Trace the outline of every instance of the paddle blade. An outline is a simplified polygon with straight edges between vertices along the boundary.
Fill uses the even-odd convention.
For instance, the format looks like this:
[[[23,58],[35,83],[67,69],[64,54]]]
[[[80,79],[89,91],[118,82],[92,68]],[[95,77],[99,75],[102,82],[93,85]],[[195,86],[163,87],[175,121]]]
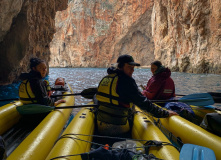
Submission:
[[[207,93],[199,93],[195,94],[191,94],[183,97],[179,99],[178,100],[178,101],[186,103],[190,105],[201,106],[205,106],[214,104],[214,101],[211,95]]]
[[[16,107],[17,111],[22,115],[33,114],[46,113],[51,111],[55,109],[56,108],[52,106],[48,106],[37,104],[27,104],[25,105]]]
[[[93,99],[94,96],[97,92],[97,88],[87,88],[89,89],[85,89],[81,92],[81,96],[88,99]]]
[[[182,160],[203,160],[201,159],[206,160],[216,160],[216,159],[214,151],[209,148],[196,145],[190,144],[184,144],[180,152],[180,155],[179,159]]]
[[[221,103],[221,93],[215,92],[208,92],[213,98],[216,104],[217,103]]]

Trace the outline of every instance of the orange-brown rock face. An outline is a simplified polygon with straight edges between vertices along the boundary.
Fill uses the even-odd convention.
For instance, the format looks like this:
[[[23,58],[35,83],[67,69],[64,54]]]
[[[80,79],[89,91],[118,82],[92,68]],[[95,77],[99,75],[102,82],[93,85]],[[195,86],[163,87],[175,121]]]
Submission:
[[[220,7],[221,5],[220,0],[212,0],[208,1],[202,0],[155,0],[152,15],[152,23],[153,35],[155,46],[155,53],[156,59],[160,59],[165,64],[172,68],[176,71],[186,72],[201,73],[221,73],[221,44],[220,40],[221,32],[221,16]]]
[[[45,60],[49,62],[49,44],[51,41],[55,32],[55,25],[54,18],[57,11],[63,10],[67,8],[68,0],[9,0],[2,0],[0,3],[0,16],[1,20],[0,25],[1,30],[0,31],[0,84],[5,84],[10,83],[23,71],[27,71],[30,57],[36,56]]]
[[[67,0],[0,0],[0,7],[0,84],[10,83],[23,71],[27,71],[30,57],[36,56],[50,62],[50,67],[106,67],[112,63],[115,63],[118,56],[122,54],[130,54],[143,65],[148,65],[155,59],[160,60],[174,71],[201,73],[214,73],[221,74],[221,23],[220,0],[147,0],[89,0],[85,1],[79,0],[71,0],[67,9]],[[52,39],[56,27],[56,33],[53,40]],[[53,21],[56,13],[56,23]]]
[[[66,11],[58,12],[56,15],[56,33],[53,40],[50,45],[51,56],[51,60],[49,64],[52,67],[106,67],[112,63],[115,63],[118,56],[122,54],[130,54],[134,56],[135,61],[139,61],[143,65],[149,65],[152,60],[154,60],[154,46],[151,33],[151,15],[153,3],[149,0],[126,0],[122,1],[114,0],[104,1],[100,0],[94,1],[83,1],[75,0],[70,3],[68,8]]]
[[[85,1],[73,0],[66,11],[59,12],[56,16],[56,33],[53,40],[50,45],[51,56],[50,67],[106,67],[110,64],[116,62],[117,57],[122,54],[130,54],[134,56],[136,61],[140,61],[142,65],[149,65],[151,61],[155,59],[160,60],[174,71],[201,73],[221,73],[221,52],[220,37],[221,33],[220,24],[221,26],[220,0],[212,0],[208,1],[202,0],[157,0],[153,1],[147,0],[124,0],[120,1],[114,0],[104,1],[100,0],[92,1]]]

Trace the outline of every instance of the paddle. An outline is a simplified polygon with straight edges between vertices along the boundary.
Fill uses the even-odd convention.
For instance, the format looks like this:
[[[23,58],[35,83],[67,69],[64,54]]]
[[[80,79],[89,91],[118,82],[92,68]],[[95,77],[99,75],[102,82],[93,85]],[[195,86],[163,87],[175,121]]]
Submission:
[[[214,101],[211,95],[207,93],[195,93],[197,94],[192,94],[184,96],[181,98],[177,100],[150,100],[151,102],[156,103],[175,102],[182,102],[190,105],[201,106],[206,106],[214,104]],[[90,88],[88,89],[91,94],[92,95],[92,94],[96,94],[97,90],[97,88]],[[93,96],[90,97],[92,97],[91,100],[93,97]]]
[[[215,92],[208,92],[208,94],[210,94],[212,96],[215,103],[221,103],[221,93]],[[185,96],[187,95],[177,94],[175,95],[178,96]]]
[[[97,91],[97,88],[87,88],[89,89],[85,89],[80,93],[69,94],[57,95],[51,95],[52,98],[56,97],[65,96],[80,95],[85,98],[89,99],[93,99],[93,98]]]
[[[48,106],[36,104],[29,104],[25,105],[17,107],[18,112],[21,114],[33,114],[49,112],[55,109],[60,109],[75,108],[90,107],[99,106],[97,105],[86,105],[72,106],[58,107]],[[183,102],[188,104],[199,105],[201,106],[206,105],[206,106],[214,103],[212,98],[209,94],[205,93],[206,94],[196,94],[184,96],[184,97],[178,100],[151,100],[151,102],[159,103],[172,102]],[[96,89],[92,89],[93,93],[95,90]],[[92,88],[88,89],[89,90]],[[91,91],[90,93],[92,93]]]
[[[80,95],[85,98],[89,99],[93,99],[93,97],[96,93],[97,92],[97,88],[87,88],[89,89],[85,89],[80,93],[69,94],[55,95],[51,95],[52,98],[63,96],[67,96]],[[1,101],[6,101],[19,100],[19,98],[14,98],[12,99],[4,99],[0,100]]]
[[[76,108],[91,107],[95,107],[99,106],[95,104],[87,105],[80,105],[70,106],[58,107],[52,106],[48,106],[37,104],[27,104],[25,105],[16,107],[17,111],[22,115],[33,114],[46,113],[56,109],[65,109]]]
[[[217,92],[208,92],[208,95],[209,93],[212,97],[215,103],[221,103],[221,93]],[[144,90],[145,90],[145,87],[142,85],[139,86]],[[187,95],[177,94],[175,95],[178,96],[185,96]],[[196,92],[196,94],[197,94],[197,93]],[[200,94],[200,93],[199,92],[199,94]]]
[[[192,106],[190,107],[194,110],[203,110],[208,109],[208,110],[212,109],[213,111],[213,109],[219,111],[221,111],[221,109],[215,107],[210,105],[201,107],[196,106]]]
[[[197,145],[191,144],[184,144],[181,149],[179,159],[182,160],[203,160],[201,159],[208,160],[216,160],[216,157],[214,151],[209,148]]]
[[[207,93],[199,93],[195,94],[192,94],[184,96],[182,98],[175,100],[149,100],[154,103],[159,103],[174,102],[182,102],[190,105],[201,106],[206,106],[214,104],[214,101],[211,95]]]

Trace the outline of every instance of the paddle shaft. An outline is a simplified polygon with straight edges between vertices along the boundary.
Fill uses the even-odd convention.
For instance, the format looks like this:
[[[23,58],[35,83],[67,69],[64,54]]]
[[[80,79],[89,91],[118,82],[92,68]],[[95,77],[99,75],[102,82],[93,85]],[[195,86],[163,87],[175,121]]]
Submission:
[[[50,97],[52,98],[64,96],[75,96],[73,95],[77,96],[75,95],[80,95],[84,97],[85,98],[89,99],[93,99],[93,97],[96,93],[97,92],[96,88],[89,88],[84,90],[80,93],[67,94],[55,95],[51,95]],[[4,99],[0,100],[1,101],[6,101],[19,100],[19,98],[14,98],[12,99]]]
[[[52,95],[49,97],[55,98],[56,97],[67,96],[80,95],[86,95],[86,94],[78,93],[73,93],[75,94],[70,94],[56,95]],[[19,98],[14,98],[12,99],[4,99],[0,100],[1,101],[6,101],[19,100]],[[91,95],[89,94],[87,94],[87,95]]]
[[[97,107],[100,105],[93,104],[91,105],[82,105],[70,106],[58,107],[53,108],[55,109],[64,109],[77,108],[90,107]],[[214,110],[221,111],[221,109],[214,107]],[[155,101],[155,103],[156,103],[156,102]],[[161,101],[161,103],[162,103],[162,102]]]
[[[80,105],[70,106],[58,107],[53,108],[55,109],[64,109],[77,108],[90,107],[97,107],[100,105],[92,104],[90,105]],[[166,102],[164,101],[163,100],[159,102],[160,101],[158,100],[154,100],[156,102],[153,102],[153,100],[151,100],[151,102],[156,103],[158,102],[161,103]],[[221,111],[221,109],[217,108],[214,107],[215,110]],[[172,102],[170,101],[168,100],[168,102]]]
[[[81,93],[75,93],[73,94],[69,94],[57,95],[51,95],[50,97],[54,98],[54,97],[67,96],[80,95],[85,95]]]
[[[153,103],[159,103],[174,102],[181,102],[191,105],[201,106],[205,106],[214,104],[214,102],[212,98],[209,94],[205,94],[210,96],[208,97],[201,97],[191,98],[187,97],[190,95],[182,97],[181,99],[169,100],[149,100]],[[188,98],[183,98],[186,97]]]
[[[174,102],[179,102],[179,100],[149,100],[153,103],[161,103]]]
[[[58,107],[53,108],[55,109],[63,109],[76,108],[90,107],[98,107],[98,105],[94,104],[90,104],[92,105],[80,105],[70,106]]]
[[[217,92],[208,92],[208,94],[210,94],[213,98],[215,103],[221,103],[221,93]],[[185,96],[187,95],[180,94],[176,94],[176,96]],[[142,85],[139,86],[144,90],[147,89]]]
[[[76,108],[91,107],[97,107],[100,105],[94,104],[80,105],[72,106],[68,106],[58,107],[48,106],[36,104],[27,104],[25,105],[16,107],[17,111],[22,115],[32,114],[47,113],[54,110],[59,109],[67,109]]]
[[[182,100],[149,100],[153,103],[161,103],[174,102],[182,102]],[[219,111],[221,111],[221,109],[220,109],[216,107],[215,107],[212,109]],[[185,103],[184,101],[183,103]],[[205,107],[204,109],[206,109]]]

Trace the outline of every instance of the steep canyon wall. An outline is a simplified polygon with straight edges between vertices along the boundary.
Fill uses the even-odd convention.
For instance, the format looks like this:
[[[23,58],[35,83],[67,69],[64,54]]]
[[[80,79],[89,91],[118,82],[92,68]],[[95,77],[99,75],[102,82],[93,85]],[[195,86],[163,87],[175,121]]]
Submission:
[[[50,67],[106,67],[112,63],[115,63],[118,56],[122,54],[130,54],[134,56],[136,61],[138,61],[143,65],[149,65],[154,59],[161,60],[163,63],[174,71],[197,73],[212,73],[221,74],[221,44],[220,40],[221,36],[221,4],[220,0],[143,0],[126,0],[122,1],[112,0],[89,0],[87,1],[73,0],[66,11],[56,13],[56,33],[50,45],[51,56]]]
[[[197,73],[212,73],[221,74],[221,0],[115,0],[69,0],[69,5],[67,6],[68,0],[0,0],[0,7],[0,84],[4,84],[11,83],[21,72],[29,70],[28,64],[30,57],[36,56],[48,61],[51,67],[106,67],[115,62],[118,56],[122,54],[130,54],[143,65],[148,65],[155,59],[160,60],[167,66],[174,71]]]
[[[195,73],[212,73],[221,74],[221,5],[221,0],[155,0],[153,8],[152,17],[152,34],[154,39],[155,49],[155,58],[161,60],[174,71],[186,72]]]
[[[151,16],[153,4],[150,0],[135,0],[137,1],[127,0],[121,1],[115,0],[103,1],[105,0],[87,1],[73,0],[66,11],[58,12],[56,15],[56,33],[53,40],[50,45],[51,56],[51,60],[49,64],[52,67],[106,67],[112,63],[115,63],[118,56],[122,54],[130,54],[134,56],[135,60],[140,62],[145,65],[150,63],[154,58],[154,45],[151,32]]]

